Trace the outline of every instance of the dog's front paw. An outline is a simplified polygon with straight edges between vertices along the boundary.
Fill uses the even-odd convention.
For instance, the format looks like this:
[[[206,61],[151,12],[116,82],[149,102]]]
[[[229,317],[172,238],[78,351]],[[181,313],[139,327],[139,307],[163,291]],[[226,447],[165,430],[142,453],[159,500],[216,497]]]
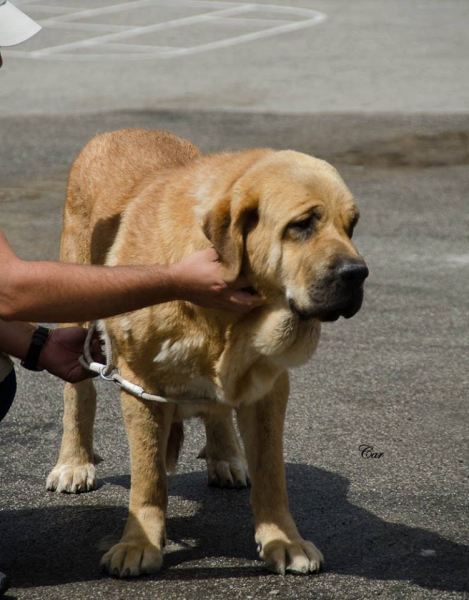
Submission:
[[[324,563],[324,559],[322,554],[312,542],[305,540],[301,539],[290,541],[275,538],[259,548],[261,557],[265,560],[267,568],[272,571],[284,575],[287,571],[299,574],[314,573],[319,572]]]
[[[210,486],[225,488],[240,488],[247,487],[250,483],[247,467],[243,459],[237,458],[233,458],[225,460],[218,460],[207,458],[207,479]]]
[[[46,489],[52,491],[70,493],[76,493],[87,492],[96,489],[97,483],[95,468],[94,464],[89,463],[78,465],[58,463],[48,476],[46,484]]]
[[[157,573],[161,568],[163,560],[163,556],[162,551],[155,546],[147,542],[137,543],[133,543],[119,542],[110,549],[102,558],[101,563],[103,570],[116,577],[133,577],[145,574]]]

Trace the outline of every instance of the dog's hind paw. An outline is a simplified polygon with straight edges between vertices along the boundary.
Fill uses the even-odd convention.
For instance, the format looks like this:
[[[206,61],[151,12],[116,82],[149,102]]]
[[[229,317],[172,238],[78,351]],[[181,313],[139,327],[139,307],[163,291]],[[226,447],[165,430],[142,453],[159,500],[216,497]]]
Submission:
[[[268,569],[276,573],[284,575],[287,571],[298,574],[318,573],[325,562],[322,554],[312,542],[300,539],[295,541],[289,542],[285,540],[273,540],[261,548],[260,555],[265,561]]]
[[[211,486],[225,488],[243,488],[250,485],[250,481],[246,464],[241,458],[233,458],[226,460],[218,460],[207,458],[207,470],[208,484]]]
[[[112,576],[124,578],[129,577],[135,577],[144,574],[156,573],[160,570],[163,560],[163,555],[160,549],[153,545],[148,543],[133,543],[119,542],[110,549],[103,557],[101,561],[101,568]]]
[[[94,465],[90,463],[80,465],[66,464],[57,464],[48,476],[46,484],[46,490],[51,491],[62,492],[75,494],[94,490],[97,486],[96,474]]]

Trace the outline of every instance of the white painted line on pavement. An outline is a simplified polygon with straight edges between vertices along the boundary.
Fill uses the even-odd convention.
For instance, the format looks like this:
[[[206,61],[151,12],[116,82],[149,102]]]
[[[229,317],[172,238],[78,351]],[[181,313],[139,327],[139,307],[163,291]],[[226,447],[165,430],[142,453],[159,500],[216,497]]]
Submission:
[[[136,28],[132,30],[107,35],[50,47],[32,53],[36,57],[47,56],[51,54],[65,50],[85,48],[108,41],[127,38],[154,32],[158,31],[162,31],[209,21],[214,20],[217,15],[228,15],[251,11],[250,5],[242,5],[237,7],[183,18]]]
[[[112,33],[113,32],[130,31],[130,30],[134,31],[139,28],[135,26],[92,23],[75,23],[57,22],[50,20],[45,21],[39,21],[40,24],[49,28],[63,30],[70,30],[74,29],[91,33],[97,31]]]
[[[67,15],[59,16],[56,19],[57,21],[66,19],[69,20],[73,20],[87,18],[95,16],[100,16],[106,14],[118,13],[126,11],[133,10],[140,8],[144,8],[155,5],[155,0],[134,0],[129,2],[96,8],[92,9],[80,10],[77,12],[72,12]]]
[[[161,59],[166,59],[197,54],[220,49],[312,27],[327,20],[327,15],[311,9],[278,5],[226,2],[215,0],[134,0],[118,4],[77,11],[72,7],[67,14],[60,6],[62,15],[52,16],[39,22],[45,27],[56,29],[74,29],[89,32],[106,32],[102,35],[32,51],[11,50],[4,53],[15,57],[39,59],[48,58],[60,60],[87,61]],[[254,31],[188,47],[164,46],[154,46],[150,44],[117,43],[120,41],[160,31],[166,31],[204,23],[210,24],[216,34],[218,24],[242,27],[248,24],[264,28]],[[212,8],[212,11],[143,26],[119,25],[88,22],[75,22],[81,19],[108,14],[122,13],[130,10],[147,8],[153,6]],[[300,16],[302,20],[280,19],[270,18],[272,13]],[[252,13],[270,13],[264,18],[248,18],[240,15]],[[101,53],[86,52],[94,48],[105,51]],[[105,52],[110,49],[121,50],[121,53]],[[25,4],[35,3],[41,0],[29,0]]]
[[[150,51],[154,53],[157,52],[177,50],[181,49],[180,47],[172,46],[143,45],[133,44],[125,44],[113,43],[109,42],[104,44],[103,47],[108,48],[124,51],[134,50],[137,49],[143,51],[149,52]]]
[[[295,22],[265,30],[250,33],[209,43],[182,49],[172,52],[170,56],[185,56],[198,53],[227,47],[247,42],[261,39],[277,35],[283,33],[294,31],[310,27],[318,24],[324,20],[317,18],[307,21]],[[166,57],[161,55],[160,58]]]
[[[217,21],[225,24],[230,23],[235,25],[240,24],[255,24],[268,26],[271,25],[279,25],[293,22],[290,20],[282,20],[263,18],[255,19],[257,18],[245,18],[235,16],[231,17],[218,17]]]

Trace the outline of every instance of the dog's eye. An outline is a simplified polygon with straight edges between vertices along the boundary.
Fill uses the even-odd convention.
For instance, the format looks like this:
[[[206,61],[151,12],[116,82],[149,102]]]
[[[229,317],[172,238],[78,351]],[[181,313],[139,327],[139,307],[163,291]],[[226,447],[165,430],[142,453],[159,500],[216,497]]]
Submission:
[[[314,223],[315,217],[312,215],[304,219],[298,221],[294,221],[290,222],[287,226],[286,232],[291,233],[293,237],[301,239],[306,239],[312,232],[314,227]]]
[[[289,227],[298,231],[304,231],[309,229],[312,225],[313,218],[312,216],[307,218],[300,221],[293,222],[289,224]]]
[[[354,231],[359,219],[359,217],[357,214],[352,220],[348,228],[347,233],[350,238],[352,238]]]

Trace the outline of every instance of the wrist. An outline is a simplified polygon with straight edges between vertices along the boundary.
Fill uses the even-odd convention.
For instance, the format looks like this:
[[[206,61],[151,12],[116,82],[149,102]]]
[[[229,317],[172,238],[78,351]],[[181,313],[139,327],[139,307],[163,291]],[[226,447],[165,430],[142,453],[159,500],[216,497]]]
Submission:
[[[38,369],[43,370],[49,370],[47,365],[50,365],[50,355],[53,350],[55,344],[54,341],[55,336],[58,329],[52,329],[49,333],[48,337],[44,344],[40,353],[39,358],[37,365]]]
[[[184,270],[181,263],[174,263],[165,267],[166,272],[168,296],[168,301],[180,300],[185,300],[184,293],[185,288],[184,283]]]
[[[17,345],[15,349],[14,355],[18,358],[22,360],[26,358],[31,342],[32,337],[36,329],[36,324],[26,323],[25,322],[24,326],[17,328]]]
[[[48,342],[51,331],[47,328],[42,326],[37,326],[33,332],[28,350],[25,358],[21,362],[21,366],[29,370],[36,371],[41,371],[44,370],[40,361],[43,351]]]

